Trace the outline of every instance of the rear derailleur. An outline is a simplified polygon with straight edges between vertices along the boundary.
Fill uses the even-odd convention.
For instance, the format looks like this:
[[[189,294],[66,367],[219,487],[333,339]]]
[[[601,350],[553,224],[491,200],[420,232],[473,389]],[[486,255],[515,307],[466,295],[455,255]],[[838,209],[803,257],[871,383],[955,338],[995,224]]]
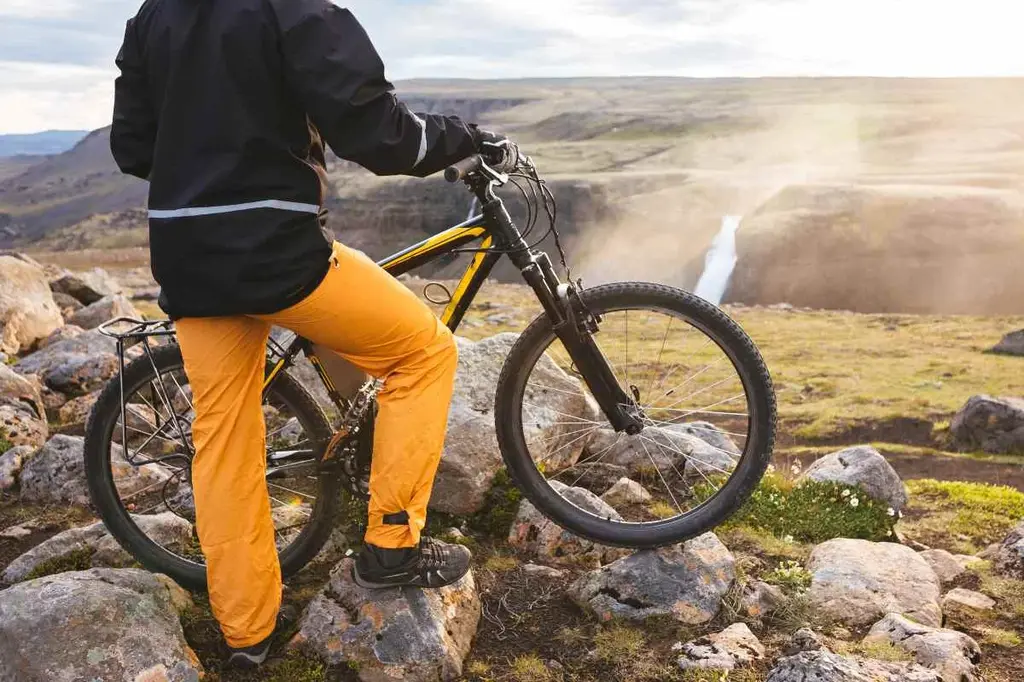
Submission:
[[[379,390],[379,382],[369,380],[354,396],[348,410],[343,416],[341,426],[331,439],[327,446],[319,467],[321,471],[335,472],[340,474],[349,493],[359,498],[368,499],[370,492],[369,486],[374,427],[377,411],[376,395]]]

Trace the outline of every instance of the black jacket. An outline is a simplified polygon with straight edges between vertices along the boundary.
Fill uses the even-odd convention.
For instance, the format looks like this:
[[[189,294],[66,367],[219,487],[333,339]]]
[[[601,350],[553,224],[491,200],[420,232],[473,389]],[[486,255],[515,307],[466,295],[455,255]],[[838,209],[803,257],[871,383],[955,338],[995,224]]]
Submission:
[[[301,300],[319,284],[327,269],[331,246],[322,229],[326,182],[324,141],[340,157],[357,163],[378,174],[429,175],[475,152],[475,131],[457,118],[414,114],[395,98],[381,60],[362,27],[350,13],[324,0],[148,0],[127,25],[124,42],[116,61],[121,73],[116,81],[111,149],[122,171],[150,181],[150,241],[153,272],[162,289],[161,305],[171,317],[197,317],[276,312]]]

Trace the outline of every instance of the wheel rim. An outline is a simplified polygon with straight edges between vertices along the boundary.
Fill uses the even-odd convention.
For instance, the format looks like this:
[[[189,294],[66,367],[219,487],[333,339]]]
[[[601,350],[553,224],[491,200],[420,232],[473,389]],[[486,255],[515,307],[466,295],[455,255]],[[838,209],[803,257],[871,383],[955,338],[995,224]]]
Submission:
[[[524,364],[517,408],[522,442],[534,464],[534,471],[555,496],[589,516],[619,528],[664,525],[688,517],[720,496],[755,443],[756,414],[751,381],[719,335],[680,311],[653,305],[591,307],[602,317],[601,331],[594,337],[627,395],[635,396],[644,413],[644,431],[634,436],[614,432],[553,332],[546,332]]]
[[[195,414],[189,385],[183,367],[180,363],[157,372],[156,367],[144,382],[133,387],[125,386],[125,424],[128,448],[122,448],[122,418],[120,413],[112,423],[107,437],[109,474],[119,505],[140,532],[167,554],[198,569],[205,569],[205,563],[195,529],[195,511],[190,482],[190,466],[193,453],[191,426]],[[275,529],[275,541],[279,554],[287,555],[309,529],[322,490],[317,474],[315,424],[307,423],[302,413],[272,390],[263,405],[267,437],[267,486]]]

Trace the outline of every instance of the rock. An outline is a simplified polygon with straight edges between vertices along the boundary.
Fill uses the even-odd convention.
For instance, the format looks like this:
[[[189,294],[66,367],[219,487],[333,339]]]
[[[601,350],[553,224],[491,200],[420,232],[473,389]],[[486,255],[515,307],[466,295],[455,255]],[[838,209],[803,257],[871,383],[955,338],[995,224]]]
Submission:
[[[582,487],[592,491],[607,490],[622,478],[628,478],[628,471],[625,467],[599,462],[593,463],[579,463],[572,472],[580,479],[576,483],[576,487]]]
[[[0,260],[0,352],[16,355],[20,351],[26,349],[65,323],[47,285],[44,271],[36,264],[13,255],[1,255]]]
[[[896,511],[902,510],[908,502],[907,491],[900,477],[883,456],[871,446],[859,446],[850,448],[825,456],[813,462],[801,476],[801,480],[830,481],[846,485],[859,485],[872,498],[886,503]]]
[[[942,613],[939,606],[940,586],[939,579],[926,561],[911,549],[901,545],[849,539],[834,539],[819,545],[812,552],[806,568],[812,573],[812,582],[808,594],[809,602],[834,621],[852,626],[867,626],[890,612],[904,614],[921,623],[937,627],[941,625]]]
[[[66,273],[49,284],[52,291],[70,296],[85,306],[89,305],[106,297],[122,293],[122,288],[119,283],[104,270],[97,268],[91,271],[76,273]]]
[[[919,624],[897,614],[889,614],[873,626],[863,641],[867,643],[885,643],[912,654],[917,663],[938,672],[943,682],[973,682],[977,674],[977,665],[981,659],[981,651],[977,642],[967,635],[953,630],[933,628]]]
[[[85,307],[82,303],[70,295],[59,292],[53,292],[53,299],[60,310],[65,322],[75,313]]]
[[[994,551],[993,556],[994,567],[1000,573],[1009,577],[1024,581],[1024,521],[1007,535]]]
[[[76,552],[84,550],[91,552],[90,563],[91,567],[122,567],[130,565],[133,559],[108,532],[101,521],[88,526],[70,529],[50,538],[12,561],[3,572],[3,580],[8,583],[15,583],[26,579],[33,570],[45,562],[66,557]],[[192,540],[192,524],[170,512],[157,515],[133,515],[133,520],[148,537],[162,546],[181,550]]]
[[[58,420],[61,425],[84,425],[87,421],[92,409],[99,397],[99,392],[96,392],[73,399],[64,404],[59,410],[58,415]]]
[[[972,617],[983,617],[992,613],[996,603],[993,599],[981,593],[961,588],[955,588],[947,593],[943,598],[941,603],[943,611],[948,615],[956,615]]]
[[[953,418],[950,430],[957,444],[966,449],[981,449],[986,452],[1007,454],[1024,453],[1024,398],[996,398],[985,395],[971,397],[960,411]]]
[[[825,650],[802,652],[780,659],[769,673],[765,682],[942,682],[937,672],[925,668],[915,663],[889,663],[855,657],[844,657]]]
[[[1024,329],[1007,334],[995,347],[991,348],[991,353],[1019,356],[1024,357]]]
[[[722,599],[735,581],[735,560],[728,550],[713,533],[707,533],[681,545],[639,552],[584,575],[569,588],[569,596],[604,622],[618,617],[640,622],[652,616],[668,615],[683,623],[694,625],[709,622],[720,610]]]
[[[565,576],[565,571],[546,566],[529,563],[522,566],[523,573],[532,577],[537,577],[545,579],[559,579]]]
[[[46,440],[49,434],[49,429],[46,421],[37,417],[28,411],[9,405],[0,405],[0,432],[8,442],[14,445],[24,445],[36,448],[40,447]]]
[[[93,329],[110,320],[121,317],[126,317],[137,319],[141,316],[129,299],[121,295],[106,297],[89,305],[75,313],[68,322],[84,329]]]
[[[44,339],[37,343],[35,349],[40,350],[47,347],[64,340],[75,338],[82,335],[85,331],[83,328],[73,325],[66,325],[56,330]]]
[[[0,364],[0,405],[8,405],[28,412],[34,417],[45,420],[46,415],[44,403],[42,397],[42,388],[36,379],[20,375],[6,365]]]
[[[740,603],[743,613],[752,618],[761,618],[774,612],[786,604],[788,599],[781,589],[773,585],[760,581],[755,581],[743,587]]]
[[[584,459],[601,452],[601,462],[624,467],[632,478],[654,478],[660,481],[656,474],[643,473],[656,466],[668,481],[677,480],[681,476],[703,480],[702,473],[706,476],[731,471],[739,457],[710,445],[702,439],[670,428],[648,427],[643,431],[643,438],[622,436],[609,428],[597,431],[589,445]]]
[[[20,479],[22,497],[29,500],[47,502],[68,502],[84,505],[90,503],[85,479],[83,455],[84,439],[78,436],[56,435],[46,443],[32,459],[23,468]],[[157,465],[133,467],[123,459],[120,446],[112,445],[112,459],[114,474],[122,500],[134,492],[170,477],[166,469]]]
[[[23,526],[12,526],[0,531],[0,537],[10,539],[18,540],[32,535],[32,530]]]
[[[431,509],[454,514],[468,514],[480,510],[502,462],[496,439],[493,413],[496,384],[502,365],[518,336],[512,334],[502,334],[477,342],[458,337],[459,362],[454,395],[448,419],[448,432],[431,502]],[[537,364],[527,391],[524,412],[525,434],[532,451],[537,455],[544,452],[541,446],[546,445],[548,471],[575,463],[588,442],[593,408],[586,398],[580,382],[563,371],[546,355]]]
[[[328,585],[311,602],[303,615],[298,632],[291,645],[304,648],[331,665],[349,664],[364,682],[382,682],[387,679],[420,682],[449,681],[459,677],[479,622],[481,605],[471,573],[454,585],[436,590],[401,588],[369,590],[358,587],[351,579],[352,559],[345,559],[332,570]]]
[[[192,604],[188,594],[166,577],[132,569],[94,569],[87,571],[61,574],[19,584],[0,592],[0,680],[45,680],[49,682],[76,682],[83,680],[154,682],[198,682],[203,671],[198,659],[185,640],[179,617]]]
[[[966,571],[966,565],[965,561],[942,549],[929,549],[919,553],[921,557],[925,559],[935,572],[943,585],[948,584],[952,582]]]
[[[647,503],[653,499],[651,493],[638,483],[626,477],[622,477],[616,483],[601,496],[602,500],[613,507],[636,505]]]
[[[764,647],[745,623],[736,623],[720,632],[711,634],[685,644],[682,650],[683,654],[678,658],[677,663],[682,670],[721,670],[728,671],[764,658],[766,652]]]
[[[736,455],[741,455],[741,450],[728,434],[712,423],[706,422],[691,422],[668,426],[664,428],[696,437],[708,444],[723,451]]]
[[[118,372],[118,362],[115,353],[115,342],[93,329],[75,337],[57,342],[22,359],[14,365],[14,370],[22,374],[34,374],[40,377],[47,386],[56,391],[73,396],[84,395],[99,389]]]
[[[550,560],[580,562],[594,566],[619,557],[625,553],[621,550],[602,546],[568,532],[546,518],[528,500],[523,500],[511,528],[508,540],[509,544],[533,556]],[[571,503],[584,510],[599,516],[621,521],[619,513],[591,491],[581,488],[571,488],[555,480],[550,480],[549,485]]]
[[[799,629],[794,633],[789,642],[783,650],[783,655],[790,656],[800,652],[817,651],[825,648],[822,637],[809,628],[805,627]]]
[[[17,484],[19,475],[24,465],[36,450],[33,446],[16,446],[0,455],[0,491],[5,491],[14,488]]]

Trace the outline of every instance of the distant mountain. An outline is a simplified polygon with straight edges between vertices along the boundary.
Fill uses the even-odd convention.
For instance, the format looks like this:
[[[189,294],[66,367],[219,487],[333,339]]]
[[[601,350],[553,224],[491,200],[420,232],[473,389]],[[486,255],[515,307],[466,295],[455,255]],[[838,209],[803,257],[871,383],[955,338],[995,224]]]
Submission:
[[[0,158],[28,155],[43,155],[60,154],[69,150],[89,133],[86,131],[58,131],[54,130],[30,134],[18,134],[0,135]]]

